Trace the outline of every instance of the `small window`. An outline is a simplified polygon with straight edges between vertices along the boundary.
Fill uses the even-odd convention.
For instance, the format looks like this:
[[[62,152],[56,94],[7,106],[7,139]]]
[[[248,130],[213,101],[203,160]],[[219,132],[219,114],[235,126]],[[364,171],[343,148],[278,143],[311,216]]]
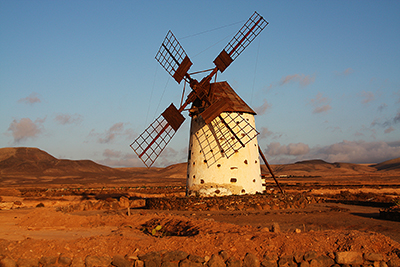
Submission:
[[[237,182],[237,178],[231,178],[230,181],[232,183],[236,183]]]

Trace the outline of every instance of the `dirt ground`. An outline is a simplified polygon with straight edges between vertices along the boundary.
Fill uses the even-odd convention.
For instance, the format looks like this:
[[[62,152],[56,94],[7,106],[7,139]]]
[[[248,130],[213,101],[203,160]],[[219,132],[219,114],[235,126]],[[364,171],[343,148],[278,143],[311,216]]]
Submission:
[[[56,211],[57,207],[82,201],[82,196],[72,196],[37,197],[3,196],[3,208],[0,212],[0,255],[7,255],[15,259],[39,256],[52,256],[62,253],[71,257],[84,257],[88,255],[133,255],[144,254],[151,251],[170,250],[181,250],[201,256],[209,256],[223,250],[242,259],[248,251],[259,257],[268,256],[273,257],[310,251],[325,253],[340,251],[378,252],[389,258],[400,253],[400,222],[379,219],[379,208],[372,205],[351,205],[361,201],[344,204],[331,196],[322,203],[309,204],[306,208],[269,210],[213,211],[183,211],[136,209],[128,209],[76,211],[67,213]],[[377,188],[373,196],[380,202],[370,202],[381,204],[388,194],[381,194],[382,188]],[[352,199],[360,189],[351,188],[345,191],[347,200]],[[321,189],[315,192],[319,195],[335,194],[337,189]],[[399,188],[393,188],[389,191],[392,196],[398,194]],[[6,202],[14,205],[12,209],[5,208]],[[373,188],[364,188],[370,194]],[[160,224],[161,231],[154,230]]]

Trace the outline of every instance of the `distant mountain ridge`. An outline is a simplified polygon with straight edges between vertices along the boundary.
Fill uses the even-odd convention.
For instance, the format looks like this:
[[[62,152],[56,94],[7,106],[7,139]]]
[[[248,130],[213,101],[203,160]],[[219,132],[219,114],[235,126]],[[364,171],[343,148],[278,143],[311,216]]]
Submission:
[[[48,175],[66,174],[87,173],[97,173],[99,172],[116,173],[121,171],[98,164],[90,160],[74,160],[58,159],[43,151],[37,148],[21,147],[15,148],[0,148],[0,174],[19,173],[24,173]]]
[[[0,148],[0,175],[25,175],[44,176],[89,175],[94,176],[99,175],[108,176],[116,176],[145,177],[161,176],[165,178],[185,179],[186,175],[186,163],[181,163],[172,165],[165,168],[113,168],[102,165],[89,160],[74,160],[58,159],[44,151],[37,148],[21,147],[15,148]],[[302,161],[291,164],[280,164],[272,165],[275,174],[294,175],[319,175],[319,173],[352,174],[358,174],[378,172],[396,172],[400,171],[400,157],[380,163],[374,164],[329,163],[319,159]],[[263,172],[268,173],[265,166],[262,166]]]

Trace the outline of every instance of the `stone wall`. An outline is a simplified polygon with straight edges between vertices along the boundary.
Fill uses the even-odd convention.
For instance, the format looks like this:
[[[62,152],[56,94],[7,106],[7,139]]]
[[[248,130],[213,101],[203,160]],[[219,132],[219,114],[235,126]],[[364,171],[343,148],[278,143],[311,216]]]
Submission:
[[[127,256],[117,255],[112,257],[108,256],[86,256],[86,258],[71,258],[61,254],[57,256],[50,256],[38,258],[20,259],[12,259],[6,256],[0,256],[0,267],[87,267],[109,267],[145,267],[149,266],[154,267],[199,267],[203,266],[216,267],[332,267],[337,267],[341,266],[346,267],[359,267],[363,266],[374,267],[400,267],[400,258],[396,255],[384,255],[377,253],[365,253],[350,251],[329,253],[328,255],[318,254],[312,251],[302,254],[288,255],[277,258],[270,258],[267,256],[261,259],[250,253],[247,253],[243,260],[235,258],[235,256],[229,255],[225,250],[211,256],[202,257],[195,255],[191,255],[182,251],[160,251],[158,252],[151,252],[144,255]]]
[[[323,201],[322,199],[311,195],[301,194],[256,194],[252,195],[236,195],[216,197],[176,197],[154,198],[150,198],[146,199],[146,208],[150,209],[165,210],[189,210],[193,211],[202,210],[226,210],[230,211],[239,210],[272,210],[292,208],[305,208],[307,205]]]

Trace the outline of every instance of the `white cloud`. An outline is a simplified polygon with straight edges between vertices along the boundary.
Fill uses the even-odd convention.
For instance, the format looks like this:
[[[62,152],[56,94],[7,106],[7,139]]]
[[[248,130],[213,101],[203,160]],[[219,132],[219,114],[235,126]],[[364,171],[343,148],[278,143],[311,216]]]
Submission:
[[[30,138],[35,138],[41,134],[43,130],[43,126],[42,125],[44,122],[46,118],[42,119],[38,119],[34,122],[29,118],[23,118],[19,121],[18,121],[14,119],[12,123],[10,125],[8,129],[9,132],[10,130],[14,139],[14,143],[19,143],[26,140]]]
[[[288,155],[292,156],[303,155],[309,153],[310,150],[308,145],[303,143],[291,143],[287,145],[282,145],[278,142],[273,142],[268,145],[266,152],[266,154],[273,156],[280,155]]]
[[[330,162],[367,163],[377,163],[400,157],[400,141],[391,143],[380,141],[371,142],[361,141],[350,141],[344,140],[344,141],[327,146],[310,148],[307,152],[308,145],[300,143],[292,145],[291,149],[289,145],[282,145],[279,143],[271,143],[265,152],[271,159],[272,163],[289,163],[303,160],[316,159],[321,159]]]
[[[119,151],[111,150],[107,151],[104,151],[102,156],[106,156],[106,158],[102,160],[98,160],[97,162],[104,165],[112,167],[143,167],[144,165],[134,152],[130,153],[123,154]]]

